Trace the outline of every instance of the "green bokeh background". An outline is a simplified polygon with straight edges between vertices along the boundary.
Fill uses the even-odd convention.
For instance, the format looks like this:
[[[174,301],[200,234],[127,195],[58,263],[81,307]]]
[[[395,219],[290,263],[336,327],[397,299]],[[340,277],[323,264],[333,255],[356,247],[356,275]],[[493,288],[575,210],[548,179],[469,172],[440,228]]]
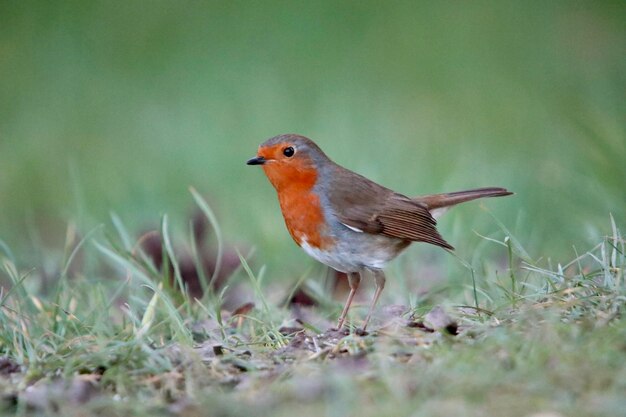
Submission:
[[[0,236],[24,263],[32,261],[33,234],[39,234],[47,247],[62,247],[66,222],[75,221],[83,231],[100,223],[110,224],[109,213],[116,212],[133,233],[158,224],[160,215],[167,212],[182,233],[193,203],[187,186],[194,185],[216,209],[226,239],[242,247],[257,247],[256,259],[274,271],[298,271],[307,257],[293,245],[283,225],[274,192],[260,170],[244,164],[265,138],[293,131],[314,138],[336,162],[408,195],[486,186],[506,186],[517,196],[483,203],[526,247],[533,257],[572,257],[572,245],[585,249],[610,231],[609,212],[622,226],[626,211],[626,7],[624,2],[516,2],[284,1],[176,2],[7,1],[0,3]],[[487,235],[503,235],[493,218],[476,204],[458,208],[441,221],[441,231],[466,257],[481,240],[472,230]]]

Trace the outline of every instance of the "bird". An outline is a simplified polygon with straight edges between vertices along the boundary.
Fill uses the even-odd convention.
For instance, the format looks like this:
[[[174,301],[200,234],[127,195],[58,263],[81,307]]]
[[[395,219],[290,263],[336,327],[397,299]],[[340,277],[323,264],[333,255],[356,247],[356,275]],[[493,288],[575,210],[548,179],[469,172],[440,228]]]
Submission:
[[[347,275],[350,291],[338,321],[337,330],[342,328],[363,275],[368,272],[374,276],[376,289],[362,328],[364,333],[386,282],[384,267],[414,242],[424,242],[452,251],[453,247],[436,230],[437,218],[452,206],[479,198],[507,196],[513,193],[502,187],[479,188],[463,191],[410,197],[387,188],[333,162],[312,139],[296,134],[282,134],[268,139],[259,146],[256,155],[247,161],[247,165],[260,165],[276,192],[287,229],[296,244],[317,261]]]

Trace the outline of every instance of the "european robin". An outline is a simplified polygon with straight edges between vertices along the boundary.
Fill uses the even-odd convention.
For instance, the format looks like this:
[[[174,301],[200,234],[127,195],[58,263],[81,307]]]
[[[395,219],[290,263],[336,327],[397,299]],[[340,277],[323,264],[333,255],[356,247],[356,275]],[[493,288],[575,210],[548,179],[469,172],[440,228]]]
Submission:
[[[364,272],[369,271],[375,278],[376,290],[363,326],[365,330],[387,279],[382,269],[413,242],[425,242],[453,251],[452,246],[443,239],[436,229],[436,218],[450,207],[463,202],[485,197],[507,196],[513,194],[503,188],[493,187],[414,197],[408,197],[378,184],[333,162],[311,139],[295,134],[285,134],[271,138],[260,145],[256,156],[247,161],[247,165],[261,165],[267,177],[277,192],[281,209],[288,231],[296,243],[308,254],[320,262],[348,275],[350,292],[338,322],[338,329],[341,329]]]

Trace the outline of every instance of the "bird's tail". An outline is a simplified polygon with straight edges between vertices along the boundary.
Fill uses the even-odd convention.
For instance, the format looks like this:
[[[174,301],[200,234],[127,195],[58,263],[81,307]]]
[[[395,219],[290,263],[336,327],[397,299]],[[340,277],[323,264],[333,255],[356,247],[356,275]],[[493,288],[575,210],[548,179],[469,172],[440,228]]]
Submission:
[[[429,210],[433,210],[445,208],[453,206],[457,204],[481,198],[506,196],[514,194],[504,188],[496,187],[489,187],[462,191],[414,197],[414,200],[426,205]]]

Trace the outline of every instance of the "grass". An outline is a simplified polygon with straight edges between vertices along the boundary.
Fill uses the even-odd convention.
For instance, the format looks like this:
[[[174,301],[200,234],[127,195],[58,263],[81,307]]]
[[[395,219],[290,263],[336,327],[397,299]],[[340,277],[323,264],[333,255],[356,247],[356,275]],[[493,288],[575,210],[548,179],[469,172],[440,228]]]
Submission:
[[[165,211],[179,227],[190,205],[186,187],[192,183],[211,203],[229,240],[256,243],[259,258],[270,267],[283,266],[283,280],[300,273],[300,254],[285,233],[271,188],[259,170],[244,165],[262,141],[276,134],[294,131],[315,139],[336,162],[408,195],[502,185],[516,192],[518,197],[489,206],[532,251],[565,258],[572,244],[579,246],[601,238],[609,211],[618,219],[626,217],[623,188],[625,150],[624,126],[626,78],[624,18],[626,10],[620,2],[552,2],[482,1],[463,4],[399,1],[383,6],[372,0],[338,6],[335,1],[196,4],[183,9],[170,1],[84,4],[70,0],[50,5],[48,1],[0,4],[0,124],[3,128],[0,143],[0,197],[3,217],[0,232],[24,265],[38,263],[37,251],[57,248],[66,224],[72,220],[82,232],[104,222],[113,209],[133,232],[154,225]],[[466,230],[485,230],[493,224],[468,206],[451,217],[463,225],[462,239],[470,248],[481,240],[468,238]],[[441,224],[445,238],[455,237],[448,217]],[[43,233],[41,245],[26,237]],[[250,216],[251,205],[262,215]]]
[[[2,256],[2,271],[13,283],[0,293],[0,353],[4,358],[0,387],[5,411],[23,415],[205,415],[287,415],[327,415],[524,416],[542,412],[573,416],[617,416],[624,406],[626,331],[622,317],[626,300],[624,239],[614,221],[608,237],[566,264],[551,265],[547,260],[532,261],[513,236],[485,239],[506,261],[504,267],[484,260],[466,265],[475,281],[445,288],[443,309],[431,310],[440,303],[436,295],[402,307],[379,307],[370,334],[326,332],[338,313],[341,302],[325,303],[307,310],[310,322],[295,321],[296,311],[270,296],[277,289],[266,282],[263,268],[256,271],[241,256],[243,267],[229,281],[250,288],[256,308],[239,313],[224,309],[222,301],[229,288],[217,293],[209,290],[201,300],[185,295],[179,269],[154,266],[137,246],[132,246],[123,225],[117,221],[117,236],[107,236],[100,227],[73,244],[47,296],[41,296],[36,284],[38,270],[18,270],[8,250]],[[82,252],[94,257],[89,270],[72,267]],[[171,263],[176,264],[170,237],[161,240]],[[192,194],[206,215],[213,216],[206,202],[196,193]],[[356,326],[363,317],[358,307],[351,315]],[[450,333],[440,321],[459,327]],[[325,325],[322,334],[309,329]],[[168,233],[166,217],[161,230]]]

